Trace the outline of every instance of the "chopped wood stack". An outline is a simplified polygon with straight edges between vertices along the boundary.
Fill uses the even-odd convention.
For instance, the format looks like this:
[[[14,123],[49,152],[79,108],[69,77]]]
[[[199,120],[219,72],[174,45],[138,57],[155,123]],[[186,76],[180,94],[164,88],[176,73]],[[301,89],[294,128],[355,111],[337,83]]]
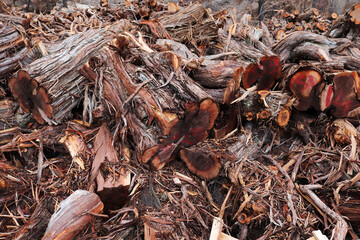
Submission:
[[[2,205],[0,227],[5,236],[15,235],[17,239],[56,239],[115,238],[134,239],[140,236],[146,239],[207,239],[211,238],[238,239],[299,239],[312,237],[314,228],[335,239],[345,239],[346,234],[357,240],[359,220],[348,208],[360,209],[355,191],[359,184],[360,50],[356,35],[360,8],[357,4],[341,16],[327,16],[313,8],[303,13],[296,10],[292,13],[282,12],[256,26],[249,15],[244,15],[236,22],[236,17],[225,11],[215,13],[198,3],[184,5],[149,0],[145,1],[127,1],[117,9],[112,9],[106,1],[100,1],[100,6],[84,10],[54,10],[47,14],[25,13],[15,8],[10,9],[1,1],[5,13],[0,15],[0,39],[2,56],[0,60],[0,127],[0,146],[2,159],[0,163],[0,201]]]

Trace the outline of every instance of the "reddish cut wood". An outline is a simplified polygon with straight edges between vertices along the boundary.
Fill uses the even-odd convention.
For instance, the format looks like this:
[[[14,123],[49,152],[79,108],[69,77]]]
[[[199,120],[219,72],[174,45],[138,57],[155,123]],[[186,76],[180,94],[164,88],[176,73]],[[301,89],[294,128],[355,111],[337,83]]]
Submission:
[[[347,116],[349,112],[356,109],[360,107],[360,102],[356,93],[357,90],[356,87],[359,83],[360,80],[357,72],[344,72],[336,75],[333,80],[334,84],[334,98],[332,102],[331,114],[335,117],[339,118]]]
[[[297,98],[297,102],[295,106],[295,108],[299,110],[300,111],[304,111],[308,110],[311,106],[315,106],[314,100],[315,90],[315,86],[319,84],[322,80],[322,76],[317,71],[313,70],[303,70],[305,71],[300,71],[294,74],[291,78],[289,86],[291,91],[292,91]]]
[[[180,150],[180,156],[183,161],[184,161],[191,172],[205,179],[211,179],[217,176],[219,173],[221,166],[220,162],[214,154],[208,151],[203,150],[202,148],[198,148],[197,146],[193,146],[193,147],[185,149]]]
[[[30,75],[26,72],[19,69],[17,78],[15,77],[11,78],[8,84],[11,91],[14,97],[18,100],[20,105],[24,111],[32,113],[36,121],[41,124],[44,124],[44,117],[52,118],[53,114],[53,110],[50,101],[46,92],[44,88],[38,85],[38,84],[35,80],[31,80]]]
[[[257,90],[264,90],[264,89],[268,90],[274,85],[275,81],[281,77],[281,67],[280,58],[277,56],[265,56],[260,59],[259,63],[253,63],[247,66],[244,72],[242,79],[242,84],[245,89],[249,88],[255,84],[257,84]]]

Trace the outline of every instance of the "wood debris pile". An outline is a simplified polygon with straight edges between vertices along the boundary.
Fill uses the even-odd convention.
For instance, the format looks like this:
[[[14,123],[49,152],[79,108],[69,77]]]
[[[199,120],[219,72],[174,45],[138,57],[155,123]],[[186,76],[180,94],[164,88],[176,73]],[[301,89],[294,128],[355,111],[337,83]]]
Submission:
[[[337,239],[360,239],[360,196],[358,191],[360,175],[359,145],[360,107],[360,3],[341,16],[321,14],[315,9],[291,13],[281,11],[261,23],[251,20],[251,15],[235,16],[226,11],[214,12],[198,3],[188,5],[162,4],[154,0],[141,1],[127,1],[117,9],[110,8],[106,1],[101,1],[101,6],[82,10],[55,9],[48,13],[27,13],[0,2],[0,127],[0,203],[0,238],[37,239],[144,239],[312,239],[320,236]]]

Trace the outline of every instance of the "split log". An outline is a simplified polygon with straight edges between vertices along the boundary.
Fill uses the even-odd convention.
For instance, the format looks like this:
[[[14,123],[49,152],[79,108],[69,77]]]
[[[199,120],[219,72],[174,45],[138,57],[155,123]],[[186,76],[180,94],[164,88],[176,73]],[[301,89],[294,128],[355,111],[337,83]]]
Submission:
[[[60,203],[55,213],[50,220],[45,234],[42,240],[53,239],[73,239],[83,228],[89,224],[89,222],[93,221],[96,215],[102,212],[103,204],[100,199],[96,194],[83,190],[77,190],[66,199]]]
[[[195,3],[187,7],[181,9],[177,12],[173,14],[159,18],[159,20],[165,27],[175,41],[182,42],[191,42],[191,40],[195,40],[198,43],[205,42],[209,42],[217,38],[218,34],[218,28],[213,18],[208,13],[202,4],[198,3]]]

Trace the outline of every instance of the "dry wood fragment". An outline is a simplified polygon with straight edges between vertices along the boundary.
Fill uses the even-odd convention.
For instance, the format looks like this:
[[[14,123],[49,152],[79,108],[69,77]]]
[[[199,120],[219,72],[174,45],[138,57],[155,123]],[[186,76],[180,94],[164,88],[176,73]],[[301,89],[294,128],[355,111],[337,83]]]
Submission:
[[[84,160],[86,160],[88,154],[87,152],[88,150],[83,138],[79,135],[75,133],[67,132],[66,131],[66,135],[59,141],[63,143],[64,143],[71,155],[74,163],[75,162],[83,171],[85,169],[84,162]]]
[[[96,215],[102,212],[103,204],[100,199],[96,194],[83,190],[77,190],[67,198],[61,202],[56,211],[50,220],[45,234],[42,240],[53,239],[57,239],[61,240],[72,239],[86,226],[92,221],[93,221]]]
[[[167,10],[171,13],[176,13],[179,9],[178,5],[176,3],[172,2],[167,5]]]

